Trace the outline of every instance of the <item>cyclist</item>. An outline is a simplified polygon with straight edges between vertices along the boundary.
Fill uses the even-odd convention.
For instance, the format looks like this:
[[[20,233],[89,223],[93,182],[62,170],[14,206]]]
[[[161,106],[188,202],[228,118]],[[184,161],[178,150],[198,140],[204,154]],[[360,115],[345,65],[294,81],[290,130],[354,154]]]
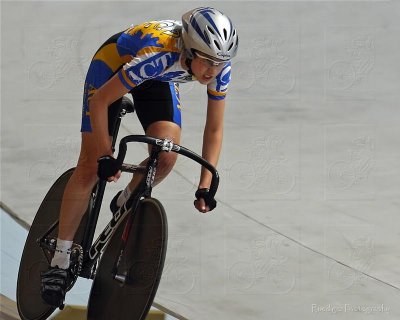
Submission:
[[[49,304],[58,307],[64,303],[65,289],[69,281],[70,254],[73,238],[88,204],[90,193],[97,181],[98,177],[116,182],[120,176],[120,165],[113,156],[108,122],[113,115],[108,115],[109,105],[120,104],[124,95],[128,92],[132,94],[137,114],[146,135],[162,138],[168,138],[179,144],[181,133],[181,109],[178,83],[196,81],[207,86],[208,101],[206,123],[203,136],[202,156],[215,166],[219,157],[223,134],[223,120],[226,94],[231,72],[231,60],[236,54],[238,46],[238,38],[237,33],[229,17],[214,8],[200,7],[183,14],[182,21],[165,20],[148,22],[133,26],[111,37],[101,46],[92,59],[85,81],[82,118],[82,139],[80,155],[76,168],[65,189],[61,207],[58,236],[56,250],[48,271],[42,273],[42,298]],[[215,208],[215,200],[208,197],[208,190],[211,180],[211,174],[206,170],[202,170],[194,205],[201,212],[207,212]],[[155,183],[164,179],[172,169],[177,157],[177,153],[161,153]],[[111,203],[112,212],[117,210],[126,200],[139,183],[140,179],[134,175],[131,182],[115,196]]]

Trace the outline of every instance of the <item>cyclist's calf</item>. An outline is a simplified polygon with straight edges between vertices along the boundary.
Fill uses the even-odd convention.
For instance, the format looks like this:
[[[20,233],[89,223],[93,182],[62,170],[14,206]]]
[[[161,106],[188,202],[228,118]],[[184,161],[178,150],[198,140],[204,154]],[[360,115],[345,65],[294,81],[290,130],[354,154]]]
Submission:
[[[75,169],[65,188],[61,206],[59,230],[58,238],[65,240],[73,240],[76,231],[79,225],[80,221],[86,210],[91,191],[97,182],[97,175],[95,170],[86,166],[82,166],[78,165]]]

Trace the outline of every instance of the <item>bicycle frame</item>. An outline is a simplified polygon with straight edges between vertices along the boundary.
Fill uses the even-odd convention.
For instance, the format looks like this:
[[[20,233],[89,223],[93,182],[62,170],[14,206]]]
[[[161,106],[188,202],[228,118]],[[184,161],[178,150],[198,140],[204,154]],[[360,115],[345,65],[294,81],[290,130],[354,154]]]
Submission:
[[[212,174],[212,180],[209,193],[214,197],[218,187],[219,181],[219,175],[215,168],[207,161],[195,153],[166,139],[163,140],[141,135],[130,135],[121,139],[119,147],[119,153],[117,158],[122,164],[125,157],[127,149],[127,143],[132,142],[139,142],[146,143],[153,146],[149,159],[146,166],[139,166],[127,164],[122,165],[121,171],[134,173],[136,172],[144,174],[138,189],[134,191],[124,205],[115,213],[110,221],[98,237],[94,243],[93,242],[95,231],[107,181],[101,180],[98,182],[96,191],[92,195],[89,211],[88,222],[86,226],[82,243],[82,247],[84,255],[83,260],[82,269],[78,276],[90,279],[93,279],[95,274],[95,266],[107,243],[125,217],[130,214],[126,223],[121,242],[121,248],[120,253],[114,264],[113,273],[114,279],[124,283],[126,280],[123,275],[118,274],[118,269],[120,258],[123,254],[135,212],[142,198],[150,197],[157,168],[158,157],[161,152],[175,152],[185,156],[193,160],[209,170]],[[37,240],[42,249],[54,250],[56,245],[54,239],[48,239],[47,236],[57,227],[58,223],[56,221],[44,235]],[[122,117],[126,114],[126,110],[122,109],[114,127],[112,146],[114,150],[116,140]]]
[[[131,214],[126,224],[121,241],[121,245],[119,257],[123,254],[133,218],[141,198],[150,197],[155,176],[157,164],[158,156],[161,150],[152,150],[148,163],[146,167],[123,164],[121,171],[134,173],[135,172],[144,173],[146,177],[152,177],[149,179],[142,179],[138,189],[134,191],[124,205],[115,213],[110,221],[103,231],[98,237],[96,241],[92,244],[95,225],[88,224],[88,232],[85,232],[83,243],[84,257],[83,268],[80,276],[89,278],[93,278],[93,272],[89,272],[93,269],[106,244],[127,214]],[[96,195],[92,214],[93,220],[97,220],[100,211],[104,190],[101,189],[100,197]],[[118,276],[117,272],[120,260],[118,257],[112,272],[114,277],[121,280],[121,276]],[[106,183],[104,180],[100,182]]]
[[[93,279],[94,275],[94,267],[105,245],[119,224],[128,212],[130,207],[126,204],[116,213],[100,235],[93,246],[92,245],[96,228],[107,181],[105,180],[99,180],[96,187],[96,191],[92,193],[88,207],[88,221],[85,227],[84,236],[82,240],[83,258],[83,265],[79,276],[90,279]],[[46,249],[54,252],[56,244],[54,239],[47,239],[48,235],[58,226],[59,222],[57,220],[44,235],[37,240],[37,242],[42,249]],[[120,110],[113,126],[112,133],[112,150],[115,151],[115,146],[120,126],[122,119],[127,113],[132,111],[125,109],[121,104]],[[137,166],[124,164],[121,170],[127,172],[144,172],[146,167]],[[121,210],[124,208],[125,210],[122,214]]]

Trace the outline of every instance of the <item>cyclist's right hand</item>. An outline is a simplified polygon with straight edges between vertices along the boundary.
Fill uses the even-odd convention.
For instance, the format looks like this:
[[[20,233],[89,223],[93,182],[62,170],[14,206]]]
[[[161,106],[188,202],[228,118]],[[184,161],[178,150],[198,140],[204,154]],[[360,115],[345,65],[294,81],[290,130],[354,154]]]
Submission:
[[[109,182],[113,181],[115,182],[120,178],[121,174],[120,168],[121,168],[122,163],[121,163],[111,155],[104,155],[97,160],[98,162],[98,169],[97,174],[99,178],[103,180],[107,180]]]

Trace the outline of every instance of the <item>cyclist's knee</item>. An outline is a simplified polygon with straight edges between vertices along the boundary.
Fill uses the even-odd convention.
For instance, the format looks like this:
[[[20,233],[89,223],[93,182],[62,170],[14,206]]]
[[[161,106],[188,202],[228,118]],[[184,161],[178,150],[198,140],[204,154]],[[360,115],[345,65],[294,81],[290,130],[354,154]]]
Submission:
[[[176,124],[172,122],[166,121],[158,121],[151,124],[146,131],[146,134],[153,137],[157,137],[161,139],[167,138],[179,144],[181,131],[180,127]],[[157,169],[158,177],[165,177],[172,169],[177,159],[177,154],[174,152],[165,153],[167,152],[162,152],[159,156],[159,160]]]

